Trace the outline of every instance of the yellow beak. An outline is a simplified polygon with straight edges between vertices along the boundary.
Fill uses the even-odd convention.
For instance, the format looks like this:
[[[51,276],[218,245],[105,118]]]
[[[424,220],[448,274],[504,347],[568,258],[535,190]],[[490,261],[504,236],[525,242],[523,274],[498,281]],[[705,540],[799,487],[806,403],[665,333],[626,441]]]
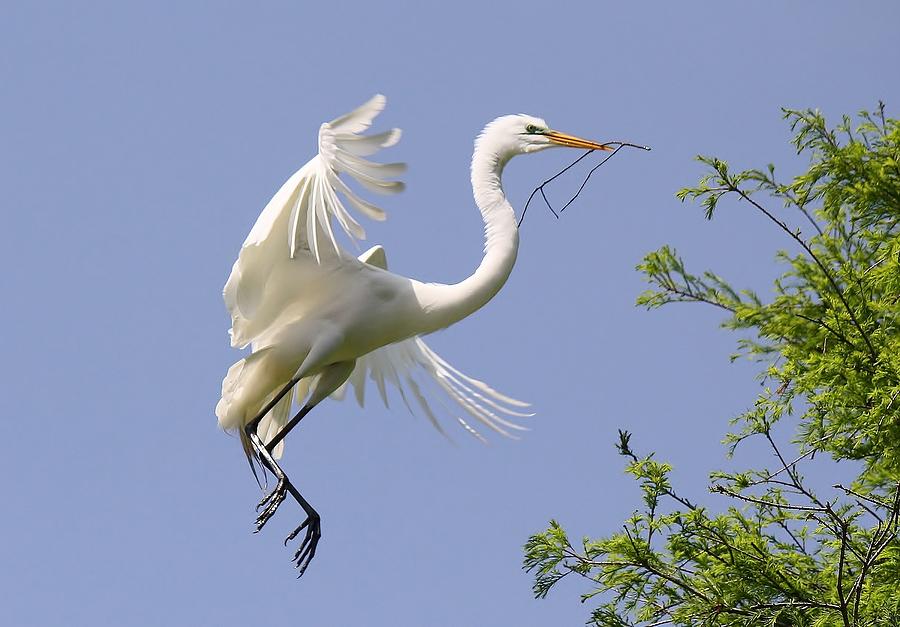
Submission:
[[[614,148],[606,144],[601,144],[561,132],[552,130],[549,130],[543,133],[553,143],[561,146],[594,150],[614,151]]]

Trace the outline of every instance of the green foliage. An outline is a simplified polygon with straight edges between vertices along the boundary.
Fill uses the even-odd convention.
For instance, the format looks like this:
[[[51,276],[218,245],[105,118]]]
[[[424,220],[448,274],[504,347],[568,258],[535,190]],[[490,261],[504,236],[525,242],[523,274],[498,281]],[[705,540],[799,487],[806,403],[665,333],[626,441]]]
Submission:
[[[709,490],[729,500],[717,514],[676,493],[669,480],[670,466],[633,451],[628,433],[620,431],[619,451],[628,461],[625,471],[639,482],[644,505],[611,536],[573,544],[557,521],[528,540],[524,566],[535,573],[534,594],[543,598],[562,579],[573,573],[591,582],[581,600],[595,603],[590,625],[900,625],[900,251],[900,124],[879,107],[874,114],[862,112],[855,127],[848,117],[831,129],[817,111],[785,110],[798,153],[810,156],[809,170],[785,183],[776,180],[774,167],[733,173],[720,158],[699,157],[709,170],[696,187],[679,190],[678,198],[698,200],[711,220],[729,199],[758,213],[786,236],[792,251],[776,253],[784,273],[774,279],[773,297],[765,301],[752,292],[736,290],[712,271],[692,275],[676,252],[667,246],[649,254],[638,267],[652,286],[637,301],[650,309],[675,302],[702,302],[727,312],[723,326],[740,332],[737,354],[757,361],[766,385],[750,409],[736,419],[726,442],[730,455],[748,438],[762,439],[778,459],[776,467],[712,473]],[[832,478],[856,475],[854,482],[815,490],[800,472],[815,453],[831,461]],[[790,446],[780,444],[774,428],[793,432]],[[782,201],[779,210],[766,205],[769,200]],[[788,225],[797,220],[809,233]]]

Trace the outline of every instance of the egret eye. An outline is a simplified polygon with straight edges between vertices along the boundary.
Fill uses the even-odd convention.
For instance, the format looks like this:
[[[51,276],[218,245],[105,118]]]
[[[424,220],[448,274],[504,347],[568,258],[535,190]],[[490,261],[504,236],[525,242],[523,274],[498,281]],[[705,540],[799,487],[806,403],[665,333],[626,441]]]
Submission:
[[[529,124],[525,127],[526,133],[531,134],[535,134],[539,132],[540,128],[533,124]]]

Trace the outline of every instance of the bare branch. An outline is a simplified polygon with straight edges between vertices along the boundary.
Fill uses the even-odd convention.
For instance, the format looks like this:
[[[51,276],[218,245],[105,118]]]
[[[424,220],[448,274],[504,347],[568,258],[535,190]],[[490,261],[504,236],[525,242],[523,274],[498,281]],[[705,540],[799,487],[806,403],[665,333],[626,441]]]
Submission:
[[[536,188],[532,192],[527,200],[518,223],[519,228],[523,222],[530,203],[535,195],[540,192],[543,199],[546,205],[553,215],[558,219],[559,215],[549,201],[544,191],[544,187],[557,178],[566,172],[595,151],[593,150],[588,150],[574,161],[570,164],[543,182]],[[560,213],[572,204],[582,192],[592,175],[599,167],[603,165],[623,147],[631,147],[649,151],[649,147],[626,142],[614,141],[603,143],[604,146],[610,146],[615,145],[616,147],[597,164],[588,173],[575,194],[565,204],[559,212]]]

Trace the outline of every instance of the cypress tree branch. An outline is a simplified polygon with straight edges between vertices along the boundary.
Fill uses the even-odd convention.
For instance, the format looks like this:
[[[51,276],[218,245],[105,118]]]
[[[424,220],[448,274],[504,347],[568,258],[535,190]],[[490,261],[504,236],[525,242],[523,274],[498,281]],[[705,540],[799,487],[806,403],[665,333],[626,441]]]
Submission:
[[[875,350],[867,334],[860,324],[853,309],[851,308],[838,284],[832,274],[810,247],[798,234],[793,231],[784,223],[772,214],[743,190],[729,183],[729,190],[736,193],[742,198],[758,209],[800,245],[818,266],[826,277],[850,317],[852,322],[860,334],[874,363],[878,358],[878,354]]]

